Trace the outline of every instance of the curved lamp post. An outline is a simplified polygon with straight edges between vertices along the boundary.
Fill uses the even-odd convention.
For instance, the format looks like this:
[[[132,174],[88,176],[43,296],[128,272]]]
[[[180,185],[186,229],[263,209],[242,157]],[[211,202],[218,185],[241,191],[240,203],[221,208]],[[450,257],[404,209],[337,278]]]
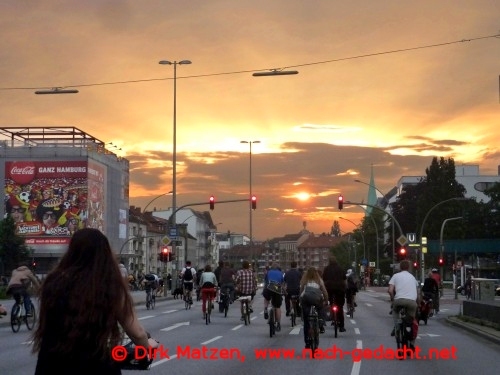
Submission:
[[[419,240],[422,245],[422,243],[423,231],[425,223],[431,212],[437,207],[445,203],[455,200],[463,201],[465,200],[469,200],[468,198],[460,197],[456,197],[448,199],[447,199],[443,201],[439,202],[429,209],[422,222],[421,229],[420,227]],[[424,260],[425,260],[423,251],[421,251],[421,281],[423,282],[425,278],[425,274],[424,267],[425,269],[425,264]]]
[[[363,233],[361,229],[360,232],[360,233],[362,237],[363,245],[363,259],[366,260],[366,247],[365,238]],[[352,221],[343,217],[339,217],[339,219],[341,219],[347,221],[351,223],[356,227],[359,227],[359,225],[357,225]]]

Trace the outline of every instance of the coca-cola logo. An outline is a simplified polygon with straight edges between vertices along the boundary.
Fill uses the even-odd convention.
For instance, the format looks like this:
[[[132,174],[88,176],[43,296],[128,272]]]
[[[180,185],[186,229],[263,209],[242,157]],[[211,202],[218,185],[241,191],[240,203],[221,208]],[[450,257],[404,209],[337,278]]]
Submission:
[[[31,162],[15,162],[10,165],[10,169],[8,169],[9,177],[15,182],[22,185],[30,183],[35,177],[35,165]]]

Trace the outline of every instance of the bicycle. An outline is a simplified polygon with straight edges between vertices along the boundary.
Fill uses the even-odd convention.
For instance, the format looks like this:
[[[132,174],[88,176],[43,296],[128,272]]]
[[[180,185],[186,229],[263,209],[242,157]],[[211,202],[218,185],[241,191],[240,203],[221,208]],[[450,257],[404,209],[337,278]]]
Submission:
[[[147,310],[156,308],[155,307],[155,294],[153,289],[146,289],[146,306]]]
[[[308,341],[310,342],[310,346],[313,358],[314,358],[314,354],[319,345],[319,337],[320,331],[319,318],[319,314],[317,309],[315,305],[311,305],[308,317],[309,326],[308,335]]]
[[[290,305],[291,303],[290,313],[291,325],[293,328],[296,324],[296,318],[298,314],[298,305],[297,305],[299,297],[298,295],[294,295],[290,296]]]
[[[20,296],[14,296],[16,301],[11,310],[11,327],[14,333],[17,333],[20,329],[22,322],[24,321],[28,329],[28,330],[32,330],[34,327],[36,319],[36,313],[35,308],[33,303],[31,301],[31,316],[27,316],[24,306],[24,297]]]
[[[212,292],[208,293],[208,297],[205,302],[206,306],[205,313],[205,320],[207,325],[211,323],[211,314],[213,307],[214,293],[210,293]],[[215,292],[215,287],[213,291]]]
[[[339,325],[338,316],[338,306],[333,302],[330,306],[332,313],[332,323],[331,323],[334,327],[334,337],[337,338],[338,336]]]
[[[397,312],[399,315],[394,328],[395,336],[398,349],[407,348],[411,348],[412,346],[410,343],[411,339],[412,325],[407,320],[407,312],[406,307],[398,306]]]
[[[268,313],[269,315],[268,317],[269,331],[271,339],[275,334],[276,332],[275,319],[275,312],[273,307],[271,303],[270,306],[270,308],[268,309]]]
[[[191,309],[192,301],[192,297],[191,295],[192,291],[190,290],[185,290],[184,294],[185,308],[186,310]]]
[[[228,310],[230,303],[230,289],[229,287],[225,287],[223,292],[220,293],[220,306],[221,312],[224,312],[224,316],[227,317]]]
[[[243,295],[245,296],[240,296],[238,299],[241,303],[242,320],[244,321],[245,325],[250,325],[250,315],[252,311],[250,307],[251,295]]]

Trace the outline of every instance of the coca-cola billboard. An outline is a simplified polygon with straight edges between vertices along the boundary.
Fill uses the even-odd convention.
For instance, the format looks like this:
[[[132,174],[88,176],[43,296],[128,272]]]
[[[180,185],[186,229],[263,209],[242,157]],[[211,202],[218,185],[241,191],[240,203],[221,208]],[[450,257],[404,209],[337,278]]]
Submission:
[[[43,245],[68,243],[71,235],[78,229],[97,224],[89,222],[89,176],[92,181],[96,177],[89,174],[88,161],[13,161],[5,163],[5,212],[14,219],[16,226],[16,232],[26,238],[26,243],[32,245]],[[102,206],[103,194],[97,194],[97,202],[93,205]]]
[[[7,177],[11,179],[16,183],[21,184],[27,184],[31,182],[35,177],[35,166],[33,162],[27,161],[29,162],[15,162],[11,163],[10,168],[6,169]]]

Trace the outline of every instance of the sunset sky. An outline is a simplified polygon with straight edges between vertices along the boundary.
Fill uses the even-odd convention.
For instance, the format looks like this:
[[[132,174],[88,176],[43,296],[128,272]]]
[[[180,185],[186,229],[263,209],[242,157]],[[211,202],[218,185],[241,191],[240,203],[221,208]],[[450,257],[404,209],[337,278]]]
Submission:
[[[210,194],[220,201],[249,197],[249,145],[239,141],[261,141],[252,146],[252,189],[259,202],[253,214],[253,236],[257,241],[300,231],[304,222],[313,233],[328,232],[340,215],[358,223],[364,212],[358,207],[346,207],[341,214],[336,208],[339,194],[352,201],[366,201],[368,186],[354,182],[354,178],[369,182],[372,164],[377,188],[387,193],[402,176],[424,175],[434,156],[454,157],[456,164],[478,164],[482,175],[497,175],[500,162],[500,103],[499,90],[500,60],[500,0],[343,1],[335,0],[185,0],[59,0],[29,1],[7,0],[0,2],[0,126],[74,126],[111,145],[110,150],[130,160],[130,204],[143,207],[156,196],[172,190],[173,66],[159,65],[159,60],[191,60],[193,64],[177,66],[177,206],[206,200],[208,205],[193,208],[207,211]],[[219,204],[211,213],[218,230],[247,233],[250,224],[247,203]],[[79,94],[55,95],[35,95],[33,91],[55,87],[77,88]],[[300,74],[271,77],[252,77],[253,72],[273,69],[297,70]],[[161,210],[171,206],[171,197],[165,195],[150,206]],[[341,230],[350,231],[354,225],[340,219]]]

